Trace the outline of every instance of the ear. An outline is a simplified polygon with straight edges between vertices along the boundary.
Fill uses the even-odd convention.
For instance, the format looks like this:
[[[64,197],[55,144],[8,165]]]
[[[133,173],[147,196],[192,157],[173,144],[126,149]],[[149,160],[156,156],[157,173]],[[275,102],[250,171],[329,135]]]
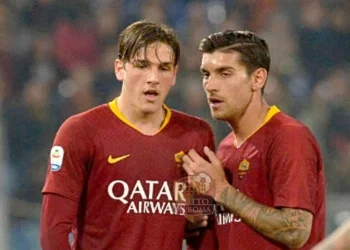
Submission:
[[[171,86],[174,86],[176,82],[177,74],[179,66],[177,64],[174,69],[174,78],[172,83]]]
[[[119,81],[123,82],[124,78],[125,70],[124,66],[124,62],[119,59],[116,59],[114,64],[114,68],[116,77]]]
[[[265,68],[259,68],[253,72],[251,78],[252,76],[252,90],[254,91],[258,91],[262,89],[266,83],[268,74]]]

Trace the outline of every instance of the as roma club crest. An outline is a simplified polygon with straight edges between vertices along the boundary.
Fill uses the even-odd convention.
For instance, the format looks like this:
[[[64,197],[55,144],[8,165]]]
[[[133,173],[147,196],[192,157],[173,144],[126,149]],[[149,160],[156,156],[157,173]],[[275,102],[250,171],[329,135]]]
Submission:
[[[174,159],[177,165],[177,167],[181,168],[182,166],[182,157],[186,154],[182,151],[180,152],[179,152],[174,155]]]
[[[238,175],[239,179],[243,179],[247,173],[247,170],[248,172],[250,166],[250,162],[246,159],[245,159],[239,164],[238,169]]]

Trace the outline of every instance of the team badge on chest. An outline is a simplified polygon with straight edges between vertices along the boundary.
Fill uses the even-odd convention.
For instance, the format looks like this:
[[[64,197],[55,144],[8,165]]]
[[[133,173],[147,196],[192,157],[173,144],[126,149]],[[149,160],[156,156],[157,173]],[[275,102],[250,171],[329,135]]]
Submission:
[[[176,163],[177,167],[181,168],[182,166],[182,157],[186,154],[182,151],[179,152],[174,155],[174,159]]]
[[[247,170],[248,172],[250,166],[250,162],[246,159],[245,159],[239,164],[238,169],[238,175],[239,179],[243,179],[247,173]]]

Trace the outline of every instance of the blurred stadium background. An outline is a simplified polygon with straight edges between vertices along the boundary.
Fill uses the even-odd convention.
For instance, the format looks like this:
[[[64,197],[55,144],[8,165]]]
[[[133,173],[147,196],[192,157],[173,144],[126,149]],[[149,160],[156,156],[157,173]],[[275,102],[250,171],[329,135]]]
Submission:
[[[182,53],[177,84],[167,101],[171,107],[203,117],[213,125],[218,142],[229,130],[225,123],[211,121],[199,74],[200,54],[197,49],[200,40],[212,32],[228,28],[253,30],[268,41],[272,58],[272,68],[265,94],[270,104],[275,104],[287,113],[299,119],[308,125],[317,137],[324,155],[327,179],[327,233],[331,232],[350,215],[350,57],[350,0],[211,0],[207,1],[185,0],[0,0],[0,178],[0,250],[39,250],[38,239],[41,198],[40,192],[44,181],[47,160],[53,137],[60,124],[69,116],[110,100],[120,92],[121,84],[116,81],[113,70],[113,62],[118,54],[116,48],[119,32],[131,22],[142,19],[164,22],[175,28],[182,43]]]

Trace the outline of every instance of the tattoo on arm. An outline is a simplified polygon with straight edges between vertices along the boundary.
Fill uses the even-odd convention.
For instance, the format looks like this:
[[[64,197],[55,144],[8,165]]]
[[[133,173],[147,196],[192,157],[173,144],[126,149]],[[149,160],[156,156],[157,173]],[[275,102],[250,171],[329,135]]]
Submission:
[[[217,201],[226,207],[229,211],[234,213],[241,217],[243,221],[265,236],[271,239],[279,242],[291,248],[298,248],[305,244],[309,237],[311,231],[312,221],[313,217],[311,213],[305,210],[301,209],[283,208],[279,209],[262,205],[254,201],[231,186],[223,190]]]

